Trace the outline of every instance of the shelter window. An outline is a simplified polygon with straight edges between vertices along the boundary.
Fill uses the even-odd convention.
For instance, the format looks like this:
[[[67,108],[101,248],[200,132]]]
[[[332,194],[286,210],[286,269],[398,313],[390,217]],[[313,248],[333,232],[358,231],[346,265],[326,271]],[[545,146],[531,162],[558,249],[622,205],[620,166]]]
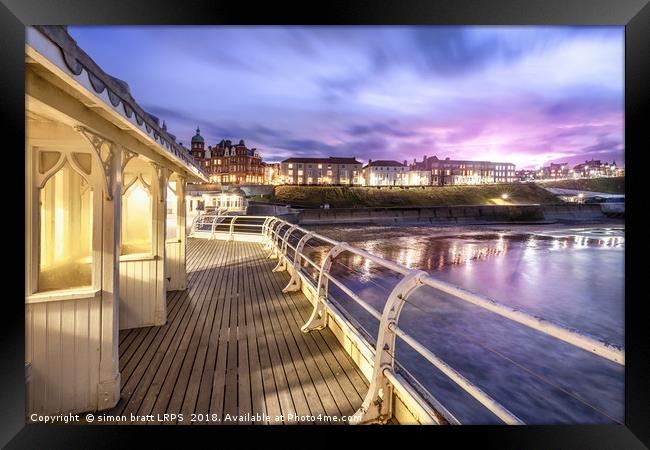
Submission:
[[[166,219],[166,240],[174,240],[178,239],[178,211],[177,213],[178,199],[176,193],[176,188],[177,186],[176,181],[169,181],[167,189],[167,202]]]
[[[126,191],[122,197],[122,218],[121,222],[122,230],[122,236],[121,255],[144,254],[152,254],[152,200],[149,185],[143,181],[141,177],[137,178]]]
[[[40,292],[92,286],[92,235],[93,213],[93,195],[91,187],[84,178],[67,163],[62,168],[49,178],[40,192],[40,225],[38,283],[38,288]]]

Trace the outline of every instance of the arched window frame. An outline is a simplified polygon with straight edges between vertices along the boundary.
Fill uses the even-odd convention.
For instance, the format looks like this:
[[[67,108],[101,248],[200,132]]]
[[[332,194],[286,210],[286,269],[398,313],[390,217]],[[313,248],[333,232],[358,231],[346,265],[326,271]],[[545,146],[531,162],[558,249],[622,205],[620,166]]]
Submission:
[[[180,233],[183,231],[180,228],[180,219],[179,217],[181,213],[180,209],[181,205],[181,200],[178,195],[182,194],[179,184],[181,181],[174,173],[167,181],[166,185],[169,190],[174,194],[174,198],[176,201],[175,210],[176,208],[176,227],[177,231],[176,236],[172,238],[168,238],[165,235],[165,242],[179,242],[181,239]],[[165,200],[165,210],[167,210],[168,202],[170,201],[170,197],[167,193]],[[167,215],[165,212],[165,220],[167,219]],[[168,232],[166,228],[165,233]]]
[[[142,162],[143,158],[134,154],[134,157],[128,160],[122,168],[122,178],[124,182],[122,186],[120,202],[124,200],[124,196],[133,188],[137,185],[146,191],[149,195],[151,203],[151,215],[149,224],[151,239],[151,245],[149,251],[140,253],[121,254],[123,237],[121,232],[121,240],[119,248],[120,254],[120,261],[139,260],[144,260],[153,259],[157,254],[156,233],[155,218],[153,212],[155,205],[159,198],[160,193],[153,186],[157,181],[158,177],[153,167],[132,173],[134,176],[127,181],[127,175],[129,166],[132,162],[137,160]],[[151,176],[151,183],[148,183],[144,178],[145,174]],[[122,203],[121,209],[123,212],[124,203]]]
[[[97,155],[92,150],[75,146],[68,148],[58,147],[50,148],[46,146],[32,146],[30,153],[32,158],[31,165],[32,176],[30,217],[31,221],[30,232],[31,236],[29,274],[26,287],[28,296],[42,296],[53,297],[80,292],[86,293],[90,290],[96,292],[101,289],[101,253],[102,249],[101,236],[102,221],[101,217],[103,194],[106,182],[102,164]],[[70,165],[71,169],[85,180],[91,190],[92,202],[92,222],[91,231],[92,235],[91,268],[91,282],[90,286],[64,288],[56,290],[41,291],[38,285],[41,247],[43,244],[40,238],[42,217],[41,219],[40,196],[42,190],[50,179],[63,169],[66,163]],[[58,160],[48,170],[40,172],[41,156],[43,152],[54,152],[59,154]],[[90,175],[81,167],[75,158],[77,154],[90,156]]]

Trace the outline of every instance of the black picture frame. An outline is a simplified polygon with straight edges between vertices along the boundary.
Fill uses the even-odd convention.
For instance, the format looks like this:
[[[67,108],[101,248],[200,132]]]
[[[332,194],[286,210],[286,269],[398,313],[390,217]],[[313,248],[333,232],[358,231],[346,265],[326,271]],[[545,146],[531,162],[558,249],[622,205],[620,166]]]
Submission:
[[[2,134],[6,209],[14,216],[5,232],[4,263],[17,272],[15,278],[5,272],[3,317],[7,318],[0,334],[0,443],[10,448],[113,448],[135,445],[134,437],[146,437],[153,448],[155,440],[171,443],[171,438],[180,436],[184,446],[243,445],[246,438],[254,437],[268,443],[309,448],[316,444],[331,446],[347,445],[349,437],[387,439],[394,436],[404,445],[440,445],[443,440],[454,447],[470,442],[485,448],[589,448],[635,449],[650,447],[650,343],[648,315],[644,314],[645,292],[644,244],[642,236],[644,151],[648,148],[645,122],[650,104],[650,0],[460,0],[450,1],[384,0],[294,4],[277,2],[253,3],[198,0],[187,2],[168,0],[65,0],[0,0],[0,123],[4,129]],[[340,430],[344,436],[325,433],[318,427],[311,431],[303,427],[257,427],[254,434],[246,427],[198,427],[119,427],[26,425],[24,417],[24,307],[20,304],[23,294],[23,265],[16,263],[14,254],[24,254],[20,237],[24,229],[22,221],[24,180],[22,176],[24,135],[24,26],[47,24],[87,25],[150,24],[298,24],[513,25],[624,25],[626,30],[625,91],[625,134],[627,185],[625,321],[626,370],[625,375],[625,426],[543,426],[383,427],[347,427]],[[291,431],[300,431],[302,437],[286,439]]]

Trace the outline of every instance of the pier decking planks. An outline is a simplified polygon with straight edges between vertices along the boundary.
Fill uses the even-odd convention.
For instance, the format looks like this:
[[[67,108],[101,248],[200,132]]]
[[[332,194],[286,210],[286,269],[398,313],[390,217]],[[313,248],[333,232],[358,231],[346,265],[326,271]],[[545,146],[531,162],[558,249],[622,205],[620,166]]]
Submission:
[[[328,328],[306,334],[299,330],[311,313],[311,305],[302,293],[281,293],[289,278],[287,272],[275,273],[271,271],[277,262],[269,259],[261,244],[200,239],[187,239],[188,290],[168,294],[168,322],[163,326],[125,330],[120,333],[120,365],[122,381],[121,401],[107,413],[112,415],[183,414],[183,422],[168,418],[164,423],[191,424],[191,413],[202,414],[203,419],[192,424],[226,424],[259,422],[254,419],[224,421],[225,415],[268,414],[273,424],[275,416],[284,415],[282,423],[305,422],[289,419],[288,415],[333,416],[350,415],[360,406],[367,387],[367,381]],[[206,414],[215,414],[220,421],[204,420]]]

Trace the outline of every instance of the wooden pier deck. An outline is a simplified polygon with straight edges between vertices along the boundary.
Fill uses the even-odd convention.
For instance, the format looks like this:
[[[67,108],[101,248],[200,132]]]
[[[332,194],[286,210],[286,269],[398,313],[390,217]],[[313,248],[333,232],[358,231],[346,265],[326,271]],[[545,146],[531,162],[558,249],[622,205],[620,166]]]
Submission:
[[[312,416],[342,417],[353,414],[360,405],[368,387],[366,380],[329,329],[304,334],[299,330],[311,314],[312,306],[302,293],[283,294],[281,290],[290,278],[286,272],[271,272],[277,261],[269,260],[261,244],[189,238],[187,252],[188,290],[168,293],[168,321],[164,326],[125,330],[120,333],[119,351],[122,389],[120,402],[106,414],[128,418],[119,423],[129,423],[131,417],[153,415],[152,423],[205,424],[266,423],[309,423]],[[172,418],[162,414],[183,414],[183,421]],[[131,423],[148,423],[137,419]]]

